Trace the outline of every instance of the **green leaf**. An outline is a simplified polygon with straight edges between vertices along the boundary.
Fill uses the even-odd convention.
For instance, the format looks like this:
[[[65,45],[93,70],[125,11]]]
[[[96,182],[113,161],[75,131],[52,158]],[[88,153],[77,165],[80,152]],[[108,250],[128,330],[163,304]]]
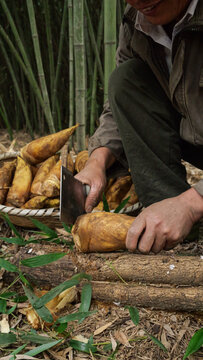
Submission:
[[[41,266],[46,265],[50,263],[58,260],[66,255],[66,253],[50,253],[48,254],[37,256],[27,259],[21,261],[21,264],[25,266],[30,267],[32,268]]]
[[[110,212],[109,206],[106,198],[104,192],[103,195],[103,208],[105,212]]]
[[[129,310],[129,312],[131,319],[135,325],[138,325],[139,323],[139,312],[137,308],[136,307],[128,306],[124,306],[126,307],[124,308]]]
[[[17,238],[22,239],[20,240],[24,241],[20,234],[17,230],[16,228],[10,220],[9,216],[7,215],[9,214],[5,214],[1,213],[1,214],[8,224],[9,226],[13,231]]]
[[[0,334],[0,346],[4,345],[8,345],[16,342],[17,340],[16,335],[12,333],[7,334],[1,333]]]
[[[41,345],[25,353],[24,355],[31,356],[35,356],[42,352],[47,350],[52,347],[56,345],[62,341],[62,339],[60,340],[58,340],[50,342],[46,344]]]
[[[88,275],[84,273],[81,273],[74,276],[69,280],[64,282],[56,287],[52,289],[47,293],[44,295],[33,304],[34,309],[38,309],[45,304],[51,300],[65,290],[72,287],[73,286],[77,285],[81,280],[85,278],[89,280],[90,280],[91,277]]]
[[[195,333],[192,337],[189,343],[184,356],[183,359],[184,360],[190,355],[198,351],[203,345],[203,328],[202,328],[195,332]]]
[[[65,230],[69,233],[71,233],[71,232],[73,225],[68,226],[68,225],[63,222],[62,223],[62,224]]]
[[[97,347],[88,342],[88,343],[81,342],[77,340],[73,340],[73,339],[69,341],[69,344],[73,349],[90,354],[90,350],[93,353],[97,352]]]
[[[5,314],[7,305],[7,303],[5,299],[0,299],[0,313],[1,313]]]
[[[12,264],[8,261],[2,258],[0,258],[0,268],[4,268],[6,270],[11,272],[15,272],[19,273],[19,269],[14,265]]]
[[[14,302],[19,303],[26,302],[28,298],[26,298],[28,297],[24,295],[20,296],[22,295],[17,295],[13,300]]]
[[[55,329],[57,333],[61,334],[62,333],[66,330],[67,326],[67,323],[65,322],[63,323],[62,323]]]
[[[51,323],[53,322],[53,318],[49,310],[44,306],[43,306],[38,309],[35,309],[40,317],[45,321],[49,323]],[[23,290],[24,288],[25,293],[28,298],[29,301],[34,308],[34,303],[39,299],[34,293],[32,290],[23,285]]]
[[[89,316],[97,312],[95,309],[94,311],[84,312],[79,312],[67,315],[63,317],[59,318],[58,318],[56,322],[59,323],[67,323],[71,321],[79,320],[84,319]]]
[[[103,351],[106,351],[104,352],[112,350],[112,343],[107,343],[109,344],[105,344],[103,347]]]
[[[91,283],[87,283],[83,286],[81,296],[81,304],[79,310],[79,312],[88,312],[90,308],[92,296],[92,288]],[[85,319],[81,318],[79,322],[80,323]]]
[[[14,350],[10,355],[14,355],[8,360],[15,359],[15,355],[17,355],[20,351],[21,353],[21,349],[22,351],[26,346],[28,344],[23,344],[23,345]]]
[[[5,292],[2,294],[0,294],[0,298],[7,299],[11,298],[12,297],[17,295],[17,293],[15,292]]]
[[[51,337],[44,336],[35,334],[24,334],[26,335],[21,335],[20,337],[23,341],[30,342],[37,344],[46,344],[51,342],[54,341]]]
[[[128,197],[122,201],[119,205],[114,211],[114,213],[119,213],[125,206],[128,202],[130,198],[130,196]]]
[[[20,273],[19,276],[24,285],[30,287],[28,288],[32,288],[31,285],[27,279],[26,279],[22,273]]]
[[[16,237],[10,238],[0,237],[0,240],[2,240],[8,243],[15,244],[20,245],[18,246],[23,246],[27,244],[28,243],[23,240],[17,237],[15,238]]]
[[[36,227],[40,229],[43,233],[50,237],[54,238],[58,238],[58,237],[57,233],[53,230],[49,228],[49,227],[37,220],[32,218],[30,218],[30,219]]]
[[[15,305],[9,309],[5,311],[5,314],[9,315],[10,314],[14,312],[17,306],[18,305]]]
[[[168,351],[164,345],[163,346],[162,342],[157,339],[157,338],[150,334],[146,333],[154,343],[160,347],[164,352],[168,352]]]
[[[90,306],[91,304],[92,292],[92,288],[91,283],[87,283],[83,286],[81,296],[81,304],[79,310],[81,312],[85,312],[89,311]]]

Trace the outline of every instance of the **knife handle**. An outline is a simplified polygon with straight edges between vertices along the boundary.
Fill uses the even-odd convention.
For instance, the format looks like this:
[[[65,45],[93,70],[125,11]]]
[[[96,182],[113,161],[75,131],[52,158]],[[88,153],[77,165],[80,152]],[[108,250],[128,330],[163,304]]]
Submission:
[[[88,195],[90,191],[90,186],[87,184],[82,185],[84,186],[84,192],[85,196],[89,196]]]

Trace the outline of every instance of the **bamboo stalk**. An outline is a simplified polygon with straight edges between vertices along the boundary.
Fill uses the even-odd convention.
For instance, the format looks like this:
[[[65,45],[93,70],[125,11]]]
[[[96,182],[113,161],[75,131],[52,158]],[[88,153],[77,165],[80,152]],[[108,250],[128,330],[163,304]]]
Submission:
[[[1,117],[3,120],[5,124],[10,137],[10,140],[13,140],[13,135],[12,130],[7,114],[3,101],[1,95],[0,98],[0,113]]]
[[[89,34],[92,45],[93,50],[95,54],[95,56],[97,63],[98,69],[100,76],[100,80],[103,86],[104,84],[104,75],[103,70],[99,53],[97,43],[95,39],[94,31],[93,28],[90,16],[89,11],[86,0],[84,0],[85,11],[87,19],[88,28],[89,30]]]
[[[26,76],[42,107],[45,114],[46,118],[50,131],[51,131],[52,125],[50,128],[49,124],[50,122],[49,115],[47,111],[46,105],[42,97],[40,89],[38,84],[33,73],[31,66],[26,53],[24,47],[20,38],[18,32],[8,8],[7,7],[4,0],[0,0],[0,3],[2,6],[8,19],[10,25],[19,48],[24,61],[24,63],[22,60],[20,56],[12,42],[7,34],[1,25],[0,26],[0,33],[9,46],[12,53],[13,54],[20,65]]]
[[[16,93],[17,96],[23,111],[24,116],[26,121],[26,124],[29,130],[32,137],[33,137],[33,133],[32,126],[31,126],[28,114],[27,109],[23,100],[22,94],[17,80],[16,77],[15,72],[14,72],[8,55],[1,39],[0,40],[0,46],[5,59],[7,64],[8,69],[10,73],[11,77],[13,81],[14,86]]]
[[[97,100],[96,96],[97,92],[97,72],[98,70],[97,63],[95,60],[94,68],[93,81],[92,88],[91,101],[90,120],[90,135],[93,135],[95,128],[95,123],[97,111]],[[102,40],[103,35],[104,15],[104,6],[102,1],[102,4],[99,22],[98,29],[97,39],[97,43],[98,51],[100,51]]]
[[[68,0],[65,0],[64,3],[63,13],[61,26],[60,33],[59,45],[57,62],[56,69],[56,73],[54,81],[53,98],[53,102],[52,106],[53,106],[52,110],[54,122],[56,119],[56,104],[57,90],[58,86],[59,78],[61,67],[62,54],[64,41],[64,36],[67,20],[67,16]]]
[[[52,102],[52,107],[53,105],[53,95],[54,81],[55,75],[54,56],[53,45],[52,38],[51,25],[50,12],[50,8],[48,0],[44,0],[44,7],[45,23],[47,42],[47,46],[49,62],[49,66],[50,84],[50,90]]]
[[[73,37],[73,4],[72,0],[69,0],[68,3],[68,9],[69,29],[69,125],[70,127],[74,125],[74,56]]]
[[[108,96],[108,83],[110,74],[111,74],[115,67],[116,42],[116,10],[117,0],[104,0],[104,65],[105,63],[104,69],[105,67],[104,76],[104,100],[105,102]]]
[[[85,55],[84,32],[84,0],[78,0],[73,2],[74,26],[74,44],[75,66],[75,84],[76,106],[76,123],[81,124],[77,132],[77,150],[80,151],[84,150],[86,147],[85,141],[86,111],[86,70]]]
[[[47,88],[46,81],[43,68],[41,53],[40,48],[38,34],[36,23],[35,14],[34,8],[32,0],[27,0],[27,7],[29,16],[30,24],[32,35],[36,62],[38,71],[38,75],[41,87],[41,89],[45,105],[46,111],[48,115],[48,121],[49,127],[51,132],[55,132],[55,129],[52,116],[50,105],[49,97]]]

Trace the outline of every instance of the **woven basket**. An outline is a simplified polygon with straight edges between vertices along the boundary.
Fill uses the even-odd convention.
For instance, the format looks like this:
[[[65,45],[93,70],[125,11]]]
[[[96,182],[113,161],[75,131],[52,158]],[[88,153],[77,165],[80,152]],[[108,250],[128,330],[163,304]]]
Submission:
[[[31,219],[35,219],[46,225],[51,228],[58,228],[63,227],[62,223],[60,220],[60,214],[59,209],[54,208],[38,209],[25,209],[10,207],[4,205],[0,205],[0,219],[5,217],[3,215],[7,214],[11,222],[16,225],[26,228],[33,228],[35,227]],[[124,213],[132,216],[136,216],[139,212],[142,206],[139,202],[129,207],[121,210],[120,213]],[[5,160],[11,159],[16,157],[20,154],[17,152],[11,152],[13,153],[0,154],[0,163]]]

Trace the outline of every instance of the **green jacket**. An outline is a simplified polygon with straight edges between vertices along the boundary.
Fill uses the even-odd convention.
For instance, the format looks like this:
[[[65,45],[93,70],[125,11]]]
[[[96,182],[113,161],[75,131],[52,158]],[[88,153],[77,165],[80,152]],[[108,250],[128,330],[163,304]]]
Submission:
[[[156,43],[150,37],[135,29],[136,9],[129,5],[127,5],[120,29],[119,42],[116,59],[118,66],[125,61],[134,57],[138,56],[147,63],[177,110],[182,116],[180,130],[180,136],[185,140],[197,146],[203,146],[203,1],[199,0],[194,15],[181,31],[177,34],[173,42],[172,55],[172,70],[170,74],[166,63],[164,50],[163,46]],[[109,147],[118,159],[122,159],[123,148],[116,124],[113,118],[108,102],[104,106],[104,110],[100,118],[100,125],[89,141],[89,150],[90,154],[94,149],[103,146]]]

